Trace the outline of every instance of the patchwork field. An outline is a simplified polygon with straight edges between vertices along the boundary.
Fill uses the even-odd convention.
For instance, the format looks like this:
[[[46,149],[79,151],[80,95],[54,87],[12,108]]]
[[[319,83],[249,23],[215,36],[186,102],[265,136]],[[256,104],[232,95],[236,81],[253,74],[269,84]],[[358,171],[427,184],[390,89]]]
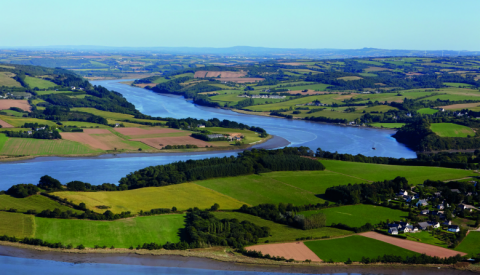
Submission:
[[[93,247],[96,245],[111,247],[113,245],[118,248],[128,248],[131,246],[135,247],[144,243],[149,243],[153,242],[164,245],[167,241],[172,242],[178,242],[180,239],[180,229],[184,227],[184,215],[174,214],[172,215],[166,215],[143,217],[139,217],[114,221],[100,221],[59,219],[35,218],[36,228],[35,237],[51,242],[62,242],[64,245],[71,244],[75,246],[82,244],[87,247]]]
[[[0,102],[0,110],[7,110],[11,107],[16,107],[21,109],[25,111],[29,111],[31,110],[31,106],[29,104],[27,100],[23,100],[5,99],[1,99]]]
[[[438,107],[441,108],[442,108],[446,110],[459,110],[468,109],[474,111],[480,111],[480,103],[476,102],[478,103],[474,103],[456,104],[444,106]]]
[[[35,230],[35,224],[33,215],[25,215],[17,213],[12,213],[0,211],[0,235],[3,236],[3,235],[12,236],[19,238],[29,237],[33,237]]]
[[[71,210],[73,212],[78,213],[82,213],[82,211],[76,210],[72,208],[63,205],[57,202],[40,195],[35,195],[24,198],[15,198],[8,195],[0,195],[0,210],[8,210],[12,208],[17,210],[17,212],[25,212],[29,210],[35,210],[38,212],[40,212],[47,209],[53,211],[56,207],[63,211]]]
[[[24,138],[9,138],[5,143],[2,149],[1,148],[0,154],[13,155],[82,155],[100,153],[100,151],[79,143],[67,140],[47,140]]]
[[[22,87],[20,83],[16,81],[16,80],[12,78],[15,77],[15,74],[8,72],[0,72],[0,86],[13,87]]]
[[[0,128],[14,128],[14,126],[9,124],[9,123],[6,122],[2,120],[0,120],[0,124],[2,127]]]
[[[265,226],[271,228],[271,236],[266,238],[262,238],[258,241],[263,243],[266,239],[270,242],[283,242],[294,241],[298,238],[307,237],[320,238],[325,236],[336,237],[340,236],[349,235],[353,232],[334,228],[330,228],[326,227],[316,229],[306,230],[299,229],[285,225],[262,219],[256,216],[235,212],[214,212],[215,217],[222,219],[238,219],[240,222],[245,220],[256,224],[260,226]]]
[[[355,227],[360,227],[367,223],[376,224],[382,221],[384,222],[388,219],[391,221],[398,221],[408,217],[408,213],[402,211],[379,206],[358,204],[359,205],[352,205],[309,211],[299,212],[306,217],[319,213],[324,213],[326,216],[327,226],[329,226],[333,223],[337,224],[340,223]]]
[[[38,78],[27,76],[25,76],[25,81],[29,86],[29,87],[33,89],[33,88],[46,89],[52,88],[58,85],[50,81]]]
[[[441,137],[460,137],[475,136],[475,132],[470,128],[465,126],[452,123],[432,123],[431,126],[431,130]]]
[[[65,198],[76,203],[84,202],[88,208],[100,213],[106,210],[97,208],[97,206],[108,206],[113,213],[118,213],[126,211],[130,211],[136,213],[142,210],[147,211],[157,208],[171,208],[175,206],[179,210],[186,210],[189,208],[198,207],[201,209],[210,208],[214,203],[218,203],[221,209],[238,209],[245,203],[237,200],[215,191],[198,185],[193,183],[184,183],[160,187],[151,187],[125,191],[109,192],[55,192],[54,194],[60,197]]]
[[[464,178],[478,175],[472,171],[447,168],[417,166],[407,166],[387,165],[362,163],[346,162],[331,160],[321,160],[328,170],[348,175],[353,177],[357,177],[363,180],[363,182],[372,181],[382,181],[386,179],[393,179],[398,176],[402,176],[406,178],[410,184],[416,185],[423,183],[426,179],[443,181]]]
[[[361,236],[349,236],[349,237],[327,240],[309,241],[304,244],[310,249],[321,259],[325,261],[332,260],[336,262],[346,262],[349,258],[353,261],[360,261],[362,257],[377,258],[378,256],[382,256],[386,254],[391,255],[395,255],[404,257],[418,255],[418,253],[384,242]]]
[[[116,135],[108,129],[84,129],[84,132],[66,132],[60,133],[63,139],[69,140],[81,143],[91,147],[103,150],[136,150],[139,148],[146,149],[150,148],[142,148],[141,144],[135,144],[135,142],[125,140],[120,137]]]
[[[196,71],[194,77],[195,78],[203,78],[210,77],[217,78],[219,75],[220,77],[221,78],[237,78],[244,77],[246,74],[246,72],[225,71]]]

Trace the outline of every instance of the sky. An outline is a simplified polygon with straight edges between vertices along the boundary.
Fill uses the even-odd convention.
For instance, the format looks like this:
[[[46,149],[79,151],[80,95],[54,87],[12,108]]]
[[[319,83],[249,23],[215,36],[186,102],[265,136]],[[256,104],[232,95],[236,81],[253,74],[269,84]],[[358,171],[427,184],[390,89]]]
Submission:
[[[449,1],[441,0],[293,0],[140,0],[133,1],[117,0],[78,0],[74,1],[58,0],[0,0],[0,47],[71,45],[85,45],[131,47],[216,47],[249,46],[280,48],[325,48],[354,49],[368,47],[388,49],[433,50],[480,50],[480,0]]]

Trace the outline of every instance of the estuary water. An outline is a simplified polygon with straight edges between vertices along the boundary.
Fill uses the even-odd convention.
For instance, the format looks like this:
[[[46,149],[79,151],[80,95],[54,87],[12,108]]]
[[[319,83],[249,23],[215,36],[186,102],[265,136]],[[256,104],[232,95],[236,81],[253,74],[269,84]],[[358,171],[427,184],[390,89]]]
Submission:
[[[127,80],[92,81],[93,85],[101,85],[122,94],[144,114],[163,117],[183,118],[192,117],[202,119],[218,118],[232,120],[253,126],[262,127],[277,138],[255,147],[264,148],[271,148],[287,146],[307,146],[313,150],[320,147],[324,150],[341,153],[360,154],[368,156],[384,156],[400,158],[412,158],[417,157],[415,153],[391,137],[394,131],[359,127],[349,127],[313,122],[242,114],[227,110],[200,106],[196,105],[180,96],[157,94],[148,90],[119,83]],[[112,183],[117,183],[121,178],[129,173],[148,166],[165,164],[182,160],[229,156],[239,153],[234,151],[221,151],[219,152],[143,154],[104,155],[96,157],[73,158],[69,157],[41,157],[23,161],[0,164],[0,190],[5,190],[14,184],[23,183],[37,183],[40,177],[46,174],[58,179],[63,183],[75,180],[79,180],[93,184]]]

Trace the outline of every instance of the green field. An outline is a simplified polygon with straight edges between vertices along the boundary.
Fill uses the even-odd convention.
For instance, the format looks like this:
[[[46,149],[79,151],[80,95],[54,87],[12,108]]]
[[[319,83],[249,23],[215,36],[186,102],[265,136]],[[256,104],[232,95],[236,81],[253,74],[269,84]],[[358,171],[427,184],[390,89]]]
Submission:
[[[320,238],[326,236],[334,237],[352,234],[352,232],[344,230],[333,228],[325,227],[317,229],[305,230],[299,229],[285,225],[266,220],[260,218],[255,216],[242,213],[234,212],[214,212],[215,217],[222,219],[238,219],[240,222],[245,220],[254,223],[259,226],[265,226],[271,228],[271,236],[266,238],[261,238],[259,242],[264,242],[266,239],[270,242],[280,242],[293,241],[298,238],[307,237]]]
[[[2,120],[6,122],[15,127],[20,127],[24,125],[26,123],[35,123],[47,125],[52,126],[58,126],[55,122],[41,119],[33,118],[14,117],[10,116],[0,115],[0,120]]]
[[[6,72],[0,72],[0,86],[13,87],[22,87],[21,84],[14,79],[13,80],[12,76],[16,76],[12,73]]]
[[[372,123],[368,125],[370,125],[374,127],[393,128],[400,128],[406,124],[404,123]]]
[[[355,227],[359,227],[365,225],[366,223],[377,224],[382,221],[386,222],[387,218],[391,221],[400,221],[400,220],[408,217],[408,213],[398,210],[379,206],[358,204],[360,205],[352,205],[309,211],[299,212],[306,217],[319,213],[324,213],[326,216],[327,226],[329,226],[333,223],[337,224],[340,223]]]
[[[471,231],[467,236],[454,250],[462,252],[468,253],[469,256],[478,256],[476,255],[480,253],[480,232],[475,231]]]
[[[98,149],[94,149],[86,145],[80,143],[67,140],[49,140],[26,138],[9,138],[5,143],[3,147],[0,151],[0,154],[13,155],[82,155],[100,153],[104,151]]]
[[[260,138],[258,133],[248,130],[232,129],[228,128],[214,127],[206,127],[205,129],[210,131],[214,133],[223,134],[231,134],[235,133],[240,134],[244,136],[243,140],[245,144],[254,143],[259,141],[263,139],[261,138]]]
[[[458,83],[448,82],[444,82],[445,85],[452,87],[464,87],[471,88],[472,86],[472,85],[464,83]]]
[[[345,162],[333,160],[321,160],[328,170],[359,178],[364,180],[364,182],[371,181],[380,181],[393,179],[398,176],[402,176],[406,178],[410,184],[416,185],[423,183],[426,179],[443,181],[463,178],[467,177],[476,176],[477,174],[472,171],[466,170],[434,167],[414,166],[405,166],[391,165]]]
[[[82,128],[104,128],[110,128],[110,126],[106,125],[93,123],[89,122],[73,121],[61,121],[62,125],[65,126],[76,126]]]
[[[97,212],[103,213],[105,211],[96,207],[102,205],[112,207],[108,209],[115,213],[120,213],[126,211],[130,211],[137,214],[140,210],[147,211],[157,208],[171,208],[175,206],[179,210],[186,210],[190,208],[197,207],[201,209],[210,208],[214,203],[218,203],[221,209],[239,209],[244,203],[217,192],[193,183],[178,184],[160,187],[149,187],[125,191],[109,192],[55,192],[54,194],[60,197],[65,198],[76,203],[84,202],[88,208]]]
[[[5,143],[7,142],[8,138],[5,134],[0,134],[0,152],[1,152]]]
[[[324,91],[329,87],[333,85],[323,84],[321,83],[319,84],[306,85],[287,87],[283,87],[281,88],[288,89],[291,91],[296,91],[309,90],[320,91]]]
[[[23,117],[24,113],[11,110],[1,110],[0,112],[5,113],[8,115],[16,117]]]
[[[419,255],[418,253],[401,248],[381,241],[361,236],[349,236],[349,237],[327,240],[311,241],[305,242],[305,245],[313,251],[320,259],[328,261],[328,260],[332,260],[336,262],[345,262],[349,258],[353,261],[359,262],[363,257],[376,258],[385,254],[405,257],[410,256]]]
[[[407,239],[410,240],[419,242],[438,246],[446,248],[448,248],[448,245],[443,241],[433,236],[430,232],[426,231],[420,231],[422,232],[412,233],[405,233],[405,236],[407,236]]]
[[[452,123],[435,123],[431,124],[431,130],[441,137],[460,137],[475,136],[475,133],[471,128],[464,126]]]
[[[90,113],[99,116],[106,118],[108,120],[113,120],[117,121],[126,120],[136,121],[147,122],[161,123],[165,121],[150,120],[146,119],[135,119],[133,115],[103,111],[92,108],[73,108],[70,110],[75,111],[77,111]],[[124,124],[126,123],[122,122],[120,122]]]
[[[71,91],[60,91],[48,90],[46,91],[37,91],[35,92],[39,95],[56,94],[71,94],[75,92]]]
[[[36,87],[36,88],[43,89],[48,89],[54,87],[58,85],[54,83],[53,82],[38,78],[27,76],[25,76],[25,81],[32,89]]]
[[[0,236],[4,235],[18,237],[16,238],[32,237],[34,236],[35,228],[35,223],[33,215],[27,215],[16,213],[12,213],[0,211]]]
[[[102,221],[80,220],[39,218],[35,218],[36,228],[35,237],[50,242],[62,242],[64,245],[71,244],[75,246],[82,244],[86,247],[94,247],[96,244],[101,246],[105,245],[109,247],[113,245],[117,248],[128,248],[131,246],[135,247],[144,243],[149,243],[154,242],[158,244],[164,244],[168,241],[177,243],[180,239],[180,229],[184,227],[184,215],[173,214],[175,215],[163,215],[157,216],[139,217],[114,221]]]
[[[429,115],[437,113],[440,110],[428,108],[423,108],[416,111],[421,114],[431,114]]]
[[[29,210],[35,210],[38,212],[40,212],[47,209],[52,211],[56,208],[61,209],[59,210],[65,211],[70,210],[75,213],[82,213],[82,211],[76,210],[72,208],[63,205],[57,202],[45,197],[41,195],[35,195],[24,198],[15,198],[8,195],[0,195],[0,210],[8,210],[12,208],[17,210],[17,212],[25,212]]]

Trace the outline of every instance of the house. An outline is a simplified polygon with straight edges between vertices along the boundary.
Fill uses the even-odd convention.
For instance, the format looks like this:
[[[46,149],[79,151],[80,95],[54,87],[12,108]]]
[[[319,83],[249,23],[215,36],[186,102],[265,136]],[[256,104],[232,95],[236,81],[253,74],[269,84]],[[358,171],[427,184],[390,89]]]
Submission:
[[[422,206],[427,206],[428,204],[427,200],[423,199],[421,200],[419,200],[416,204],[417,207]]]
[[[448,221],[446,221],[441,224],[446,225],[451,225],[452,222],[447,220]]]
[[[205,125],[200,124],[196,126],[199,128],[205,128]]]
[[[76,87],[75,86],[71,86],[71,90],[76,90]]]
[[[458,225],[449,225],[448,227],[448,231],[451,232],[460,232],[460,229]]]
[[[425,230],[431,225],[427,222],[419,222],[418,224],[418,228],[420,228],[421,230]]]
[[[403,228],[405,228],[410,225],[408,222],[400,222],[399,225]]]
[[[440,197],[441,196],[441,192],[435,192],[434,195],[436,197]]]
[[[460,193],[459,189],[451,189],[451,192],[460,194],[461,192]]]
[[[418,232],[418,228],[413,226],[414,225],[407,225],[404,230],[405,233],[411,232],[412,233]]]
[[[45,127],[40,127],[35,129],[36,131],[45,130]]]
[[[414,200],[414,196],[410,195],[406,195],[408,196],[404,196],[404,198],[406,201],[407,202],[412,202],[410,201]]]
[[[463,204],[459,204],[458,207],[461,211],[468,210],[470,213],[472,210],[472,208],[468,206]]]
[[[396,195],[401,196],[407,196],[408,194],[408,192],[404,190],[402,190]]]
[[[428,210],[423,210],[419,213],[422,215],[428,215],[430,211]]]
[[[429,222],[430,225],[434,228],[439,228],[440,227],[440,223],[438,222],[434,223],[436,222]]]
[[[398,229],[395,227],[391,227],[393,228],[389,228],[388,233],[394,235],[398,235]]]
[[[29,135],[32,135],[33,133],[33,131],[27,131],[28,136]]]
[[[116,122],[115,127],[119,127],[120,125],[121,124],[117,123]]]
[[[445,208],[443,204],[439,204],[438,206],[437,204],[437,209],[442,210]]]

